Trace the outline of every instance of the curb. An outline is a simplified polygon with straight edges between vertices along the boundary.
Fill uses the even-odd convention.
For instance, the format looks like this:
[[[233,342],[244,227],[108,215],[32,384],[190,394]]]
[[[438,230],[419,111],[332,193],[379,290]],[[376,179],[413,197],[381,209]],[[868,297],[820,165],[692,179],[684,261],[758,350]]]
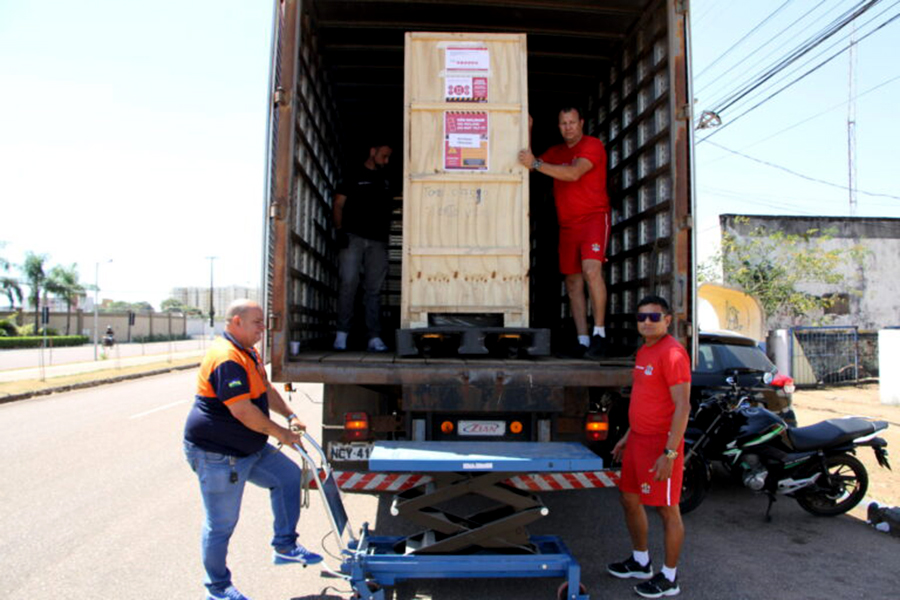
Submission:
[[[31,398],[37,396],[42,396],[94,387],[131,380],[183,370],[198,368],[201,362],[199,362],[189,364],[124,375],[89,381],[56,387],[15,394],[8,395],[0,397],[0,404],[8,403]]]

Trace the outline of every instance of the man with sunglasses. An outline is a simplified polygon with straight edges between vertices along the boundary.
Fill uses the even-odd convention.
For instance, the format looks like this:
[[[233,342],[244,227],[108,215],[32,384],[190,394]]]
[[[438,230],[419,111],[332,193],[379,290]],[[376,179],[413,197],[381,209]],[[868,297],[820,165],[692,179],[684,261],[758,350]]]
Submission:
[[[638,303],[637,328],[645,343],[637,352],[629,410],[629,429],[613,449],[614,458],[623,460],[619,490],[633,549],[632,556],[621,562],[608,565],[608,572],[618,578],[647,579],[633,589],[640,595],[649,599],[680,594],[677,578],[677,565],[684,538],[684,530],[679,507],[683,470],[683,440],[689,416],[691,370],[689,356],[679,342],[667,333],[672,320],[667,301],[659,296],[647,296]],[[654,576],[648,548],[648,521],[644,506],[655,506],[662,520],[664,531],[665,560],[661,571]]]

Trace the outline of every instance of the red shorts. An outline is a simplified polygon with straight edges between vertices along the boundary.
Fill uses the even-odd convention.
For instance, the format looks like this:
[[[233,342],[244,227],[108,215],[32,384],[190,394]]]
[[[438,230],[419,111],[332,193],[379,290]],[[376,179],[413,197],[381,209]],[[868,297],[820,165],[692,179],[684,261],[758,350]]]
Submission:
[[[679,454],[675,460],[670,478],[663,481],[654,481],[655,474],[650,470],[664,451],[668,438],[668,433],[649,435],[636,434],[632,431],[628,435],[628,440],[625,447],[619,487],[622,492],[639,494],[641,504],[648,506],[674,506],[679,504],[682,486],[683,472],[683,441],[678,450]]]
[[[565,275],[582,273],[582,260],[590,259],[606,262],[606,251],[610,229],[610,213],[602,213],[586,223],[560,229],[559,248],[559,258],[560,272]]]

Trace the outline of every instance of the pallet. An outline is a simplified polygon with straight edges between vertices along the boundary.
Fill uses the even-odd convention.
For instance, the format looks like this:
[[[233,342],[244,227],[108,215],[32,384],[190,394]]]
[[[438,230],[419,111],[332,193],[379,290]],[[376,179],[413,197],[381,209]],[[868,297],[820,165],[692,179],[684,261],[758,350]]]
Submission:
[[[500,327],[461,327],[433,327],[413,329],[401,329],[396,332],[397,354],[401,356],[429,357],[434,356],[491,356],[507,358],[541,357],[550,355],[550,329],[540,329]]]

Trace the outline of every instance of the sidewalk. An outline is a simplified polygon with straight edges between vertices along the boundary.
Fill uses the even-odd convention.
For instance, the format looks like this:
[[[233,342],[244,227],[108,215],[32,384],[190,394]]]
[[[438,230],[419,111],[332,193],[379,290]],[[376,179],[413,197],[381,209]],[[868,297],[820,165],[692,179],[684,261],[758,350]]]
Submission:
[[[44,367],[36,366],[13,368],[2,368],[8,364],[40,364],[39,350],[30,351],[34,354],[26,360],[19,354],[16,361],[3,361],[4,354],[0,353],[0,385],[0,403],[8,402],[46,394],[90,387],[183,369],[194,368],[198,366],[205,352],[205,343],[190,342],[180,344],[181,348],[169,343],[148,344],[142,349],[121,345],[122,352],[116,346],[110,352],[108,358],[95,361],[86,359],[93,354],[93,347],[82,348],[80,352],[69,357],[73,361]]]

